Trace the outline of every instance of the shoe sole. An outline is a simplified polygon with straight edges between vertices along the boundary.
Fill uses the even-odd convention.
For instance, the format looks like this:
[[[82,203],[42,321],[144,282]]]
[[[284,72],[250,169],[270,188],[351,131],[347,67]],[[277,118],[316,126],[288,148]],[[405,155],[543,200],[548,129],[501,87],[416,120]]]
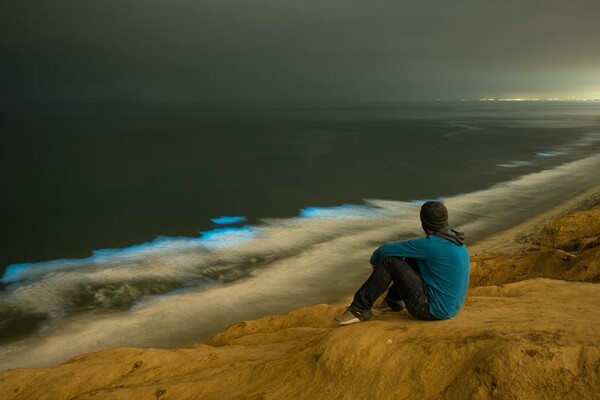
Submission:
[[[343,326],[344,325],[348,325],[356,323],[362,322],[360,319],[356,318],[345,321],[341,321],[335,320],[335,322],[339,325]]]

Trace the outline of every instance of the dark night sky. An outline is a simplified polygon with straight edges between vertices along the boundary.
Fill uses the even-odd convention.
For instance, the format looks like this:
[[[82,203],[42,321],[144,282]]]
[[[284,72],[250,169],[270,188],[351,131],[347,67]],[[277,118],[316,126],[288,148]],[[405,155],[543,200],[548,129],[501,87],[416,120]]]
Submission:
[[[446,99],[491,97],[600,97],[600,0],[512,0],[502,1],[468,0],[449,1],[363,0],[214,0],[0,0],[0,100],[4,102],[39,101],[276,101]]]

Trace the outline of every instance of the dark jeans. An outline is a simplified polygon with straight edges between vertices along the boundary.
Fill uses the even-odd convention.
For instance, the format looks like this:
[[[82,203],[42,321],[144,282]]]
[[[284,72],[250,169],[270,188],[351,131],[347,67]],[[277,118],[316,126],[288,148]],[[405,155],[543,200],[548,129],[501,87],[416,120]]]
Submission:
[[[374,267],[372,274],[356,293],[349,310],[361,320],[371,319],[371,307],[380,295],[389,287],[385,300],[392,309],[398,309],[403,300],[408,312],[414,317],[420,320],[438,320],[429,313],[429,299],[425,291],[424,284],[420,274],[417,260],[398,257],[382,257],[378,264]]]

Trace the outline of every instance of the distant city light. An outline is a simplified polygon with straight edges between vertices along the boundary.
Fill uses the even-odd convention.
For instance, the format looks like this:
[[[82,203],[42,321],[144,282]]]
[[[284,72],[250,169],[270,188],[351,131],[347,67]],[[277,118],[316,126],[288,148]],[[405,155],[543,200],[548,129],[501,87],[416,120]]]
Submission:
[[[564,98],[558,97],[551,97],[547,98],[482,98],[477,101],[494,101],[517,102],[527,101],[534,102],[552,102],[554,101],[559,102],[563,101],[568,102],[596,102],[600,101],[600,98],[591,98],[569,97]]]

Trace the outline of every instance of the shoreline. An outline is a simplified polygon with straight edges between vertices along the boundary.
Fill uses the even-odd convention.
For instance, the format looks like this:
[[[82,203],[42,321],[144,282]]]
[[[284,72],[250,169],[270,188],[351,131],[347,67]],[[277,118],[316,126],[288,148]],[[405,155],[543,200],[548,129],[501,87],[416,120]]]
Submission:
[[[48,367],[57,365],[79,355],[122,346],[145,348],[184,348],[210,338],[235,323],[288,312],[308,305],[326,303],[333,305],[348,305],[355,291],[369,275],[371,270],[366,261],[377,242],[383,243],[395,237],[393,232],[402,231],[402,235],[419,235],[419,231],[408,227],[417,228],[418,215],[414,211],[418,205],[412,205],[402,218],[392,215],[382,226],[379,221],[371,222],[372,230],[365,230],[357,235],[347,235],[326,245],[307,247],[296,257],[284,258],[272,268],[257,270],[256,279],[243,279],[238,282],[195,295],[168,296],[149,306],[114,316],[108,313],[65,319],[22,341],[11,342],[2,348],[0,369]],[[471,224],[464,227],[473,244],[479,237],[488,237],[493,226],[504,227],[530,216],[522,211],[528,208],[530,214],[543,215],[544,205],[552,210],[572,203],[579,205],[582,194],[594,189],[559,192],[562,198],[572,195],[569,201],[555,199],[533,198],[528,194],[527,177],[525,184],[514,185],[525,191],[520,193],[513,187],[509,192],[514,198],[507,198],[502,209],[502,201],[491,208],[501,216],[494,219],[483,213],[482,220],[469,213],[469,201],[461,204],[461,196],[453,200],[462,213],[461,220]],[[345,248],[351,249],[352,263],[343,263],[339,257],[326,259],[332,252],[343,257]],[[473,198],[476,204],[484,204],[488,191],[464,195],[467,199]],[[532,204],[523,203],[518,213],[512,214],[507,204],[518,204],[518,198],[532,199]],[[39,285],[37,292],[23,290],[25,301],[34,294],[44,299],[47,291]],[[493,196],[501,198],[508,184],[490,189]],[[281,289],[268,287],[272,282],[281,283]],[[475,229],[482,232],[477,235],[468,233]],[[315,259],[324,260],[326,264],[314,263]],[[290,297],[286,288],[291,289],[294,296]],[[467,242],[472,254],[474,245]],[[410,220],[410,224],[404,224],[405,218]],[[553,188],[562,186],[553,182]],[[246,304],[245,308],[239,308],[239,304]],[[489,242],[477,240],[477,244]],[[535,216],[526,221],[536,220]],[[403,226],[397,228],[399,221]]]
[[[373,321],[344,327],[336,327],[331,318],[343,310],[343,305],[321,304],[300,307],[287,313],[239,322],[190,347],[172,349],[119,347],[81,355],[54,367],[13,369],[0,372],[0,397],[14,400],[30,398],[49,399],[78,398],[110,399],[155,398],[161,400],[207,398],[257,399],[297,398],[301,395],[318,399],[338,398],[343,399],[364,398],[373,383],[383,399],[414,398],[466,398],[483,400],[516,397],[559,399],[587,398],[600,390],[600,348],[600,311],[595,305],[600,299],[598,252],[600,248],[596,238],[566,261],[563,250],[538,244],[541,229],[577,214],[588,213],[595,227],[599,224],[600,184],[581,191],[569,199],[510,228],[487,237],[470,246],[472,271],[481,276],[486,262],[491,271],[502,269],[514,279],[514,262],[529,270],[518,281],[504,282],[491,276],[482,286],[470,286],[464,308],[455,319],[435,322],[420,322],[402,313],[378,313]],[[566,268],[561,278],[537,274],[538,267],[546,265],[545,259]],[[585,263],[585,271],[576,265]],[[550,260],[558,253],[559,260]]]

